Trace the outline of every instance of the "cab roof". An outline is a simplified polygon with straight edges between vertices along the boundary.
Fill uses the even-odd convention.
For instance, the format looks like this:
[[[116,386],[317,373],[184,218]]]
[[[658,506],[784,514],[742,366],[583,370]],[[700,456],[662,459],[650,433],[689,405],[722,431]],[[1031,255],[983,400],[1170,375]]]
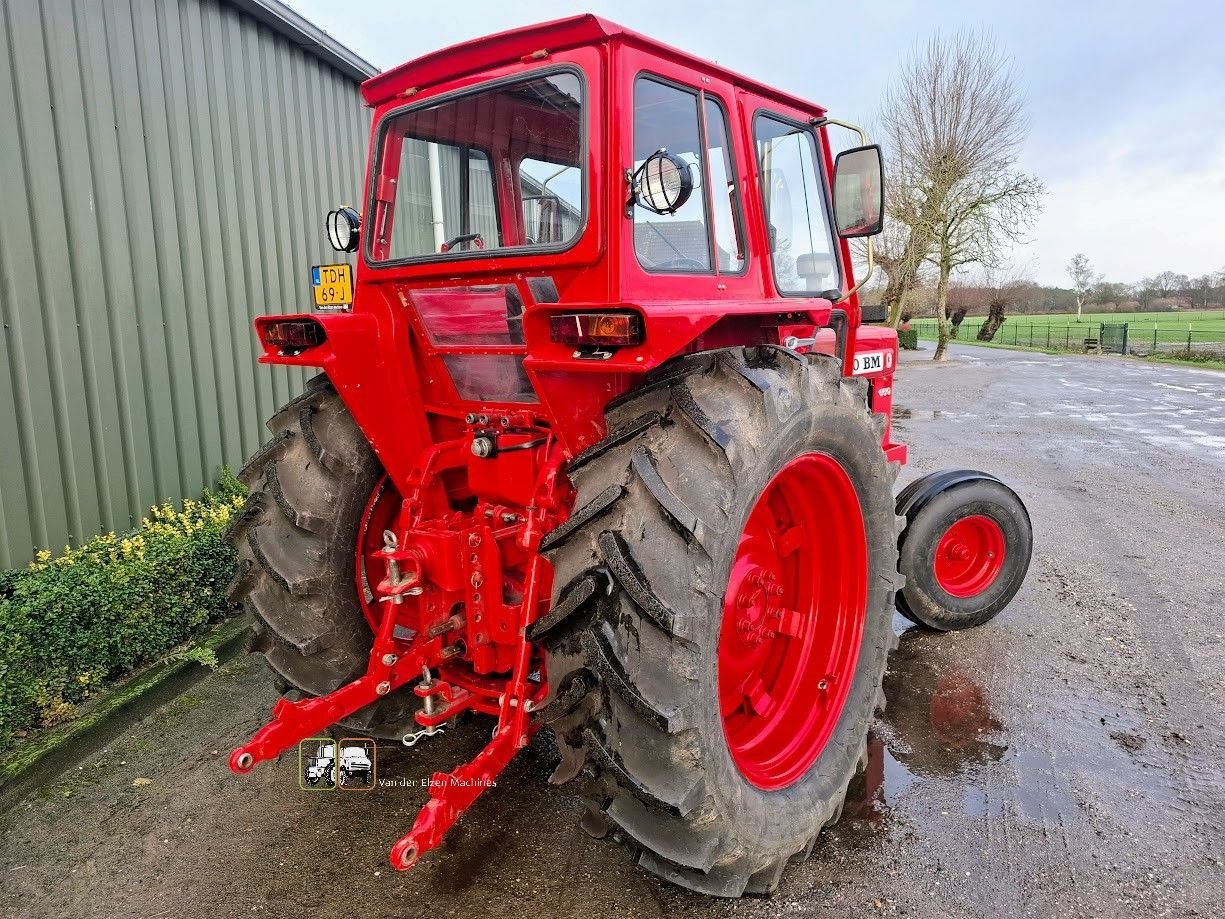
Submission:
[[[740,87],[818,116],[825,115],[825,110],[820,106],[648,37],[596,15],[584,14],[527,26],[464,42],[430,53],[374,76],[360,85],[366,104],[372,107],[443,82],[529,58],[540,51],[554,52],[579,47],[619,41],[631,44],[660,57],[704,72]]]

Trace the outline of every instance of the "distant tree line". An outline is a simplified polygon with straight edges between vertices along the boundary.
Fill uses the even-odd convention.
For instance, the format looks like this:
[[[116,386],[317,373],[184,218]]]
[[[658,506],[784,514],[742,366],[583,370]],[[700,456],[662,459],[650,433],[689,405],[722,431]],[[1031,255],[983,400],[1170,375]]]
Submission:
[[[1089,313],[1163,312],[1194,309],[1225,309],[1225,266],[1217,271],[1194,276],[1167,271],[1129,283],[1110,281],[1096,275],[1083,294],[1082,311]],[[1078,312],[1078,290],[1074,287],[1043,285],[1023,277],[993,277],[991,272],[954,279],[949,284],[947,299],[951,323],[962,310],[964,316],[989,316],[993,305],[1002,309],[1004,315],[1067,314]],[[918,283],[908,291],[904,314],[912,318],[931,318],[936,316],[936,292],[934,284],[925,283],[921,273]],[[864,294],[870,300],[882,294],[883,284]]]

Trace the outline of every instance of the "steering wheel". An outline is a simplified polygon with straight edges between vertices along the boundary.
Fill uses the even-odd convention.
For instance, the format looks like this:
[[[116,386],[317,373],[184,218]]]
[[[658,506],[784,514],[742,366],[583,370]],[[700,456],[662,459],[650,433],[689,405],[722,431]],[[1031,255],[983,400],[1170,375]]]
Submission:
[[[702,263],[695,259],[687,257],[680,257],[656,264],[654,267],[658,269],[693,269],[703,271],[710,271],[709,266]]]
[[[455,246],[467,243],[472,243],[474,248],[479,250],[484,248],[483,240],[479,232],[464,234],[456,236],[444,242],[440,249],[441,254],[451,251]]]

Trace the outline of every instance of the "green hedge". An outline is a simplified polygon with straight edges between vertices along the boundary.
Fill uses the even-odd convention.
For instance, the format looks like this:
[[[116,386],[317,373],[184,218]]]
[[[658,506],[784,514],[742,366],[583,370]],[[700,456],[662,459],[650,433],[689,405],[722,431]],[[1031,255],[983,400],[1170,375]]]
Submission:
[[[918,350],[918,333],[916,329],[910,328],[900,328],[898,331],[899,347],[904,350]]]
[[[230,610],[223,594],[237,564],[233,550],[222,539],[230,518],[243,503],[246,489],[226,470],[215,491],[207,491],[200,500],[185,499],[180,510],[170,503],[154,507],[138,528],[126,535],[103,534],[56,557],[44,550],[27,568],[0,572],[0,752],[29,729],[54,725],[71,718],[75,707],[109,681],[159,656],[226,616]]]

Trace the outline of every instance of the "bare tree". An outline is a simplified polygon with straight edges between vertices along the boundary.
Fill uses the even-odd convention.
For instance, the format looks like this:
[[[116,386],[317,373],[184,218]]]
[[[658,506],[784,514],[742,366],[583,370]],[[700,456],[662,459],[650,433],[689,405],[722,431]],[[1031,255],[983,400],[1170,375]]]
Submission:
[[[1126,302],[1132,296],[1132,289],[1130,285],[1119,282],[1112,282],[1099,279],[1094,285],[1087,302],[1097,304],[1113,304],[1117,306]]]
[[[1152,279],[1153,286],[1160,298],[1167,298],[1186,289],[1190,286],[1190,282],[1186,275],[1180,274],[1168,270],[1160,273]]]
[[[1006,312],[1024,302],[1038,288],[1034,281],[1026,277],[1024,268],[1008,265],[982,269],[973,275],[956,277],[949,285],[948,298],[952,339],[959,339],[959,328],[967,314],[985,317],[978,328],[976,337],[980,341],[991,341],[1007,319]]]
[[[1137,300],[1143,309],[1147,309],[1152,300],[1157,283],[1156,279],[1152,277],[1145,277],[1138,281],[1134,287],[1134,292]]]
[[[887,223],[885,231],[875,242],[875,260],[887,280],[881,294],[881,302],[888,310],[888,324],[894,327],[898,325],[910,294],[920,284],[920,272],[927,253],[919,237],[903,221],[891,219]]]
[[[1082,308],[1091,293],[1102,277],[1094,271],[1090,262],[1086,255],[1082,253],[1077,253],[1071,259],[1066,270],[1072,281],[1072,288],[1075,295],[1078,322],[1082,314]]]
[[[1214,276],[1210,274],[1204,274],[1195,279],[1192,286],[1199,296],[1201,308],[1207,308],[1214,285]]]
[[[981,341],[990,342],[1006,321],[1006,310],[1019,302],[1034,286],[1034,282],[1016,271],[1002,270],[996,272],[987,272],[988,294],[988,316],[979,329],[977,338]]]
[[[1042,182],[1014,169],[1028,129],[1010,62],[989,36],[965,30],[948,39],[937,35],[914,53],[886,96],[881,117],[891,154],[891,182],[896,184],[891,216],[908,228],[912,247],[937,269],[936,302],[939,331],[935,360],[943,360],[950,334],[948,292],[950,275],[959,267],[974,264],[995,265],[1009,246],[1020,241],[1039,210]]]
[[[1036,217],[1043,188],[1039,179],[1020,173],[1005,173],[998,176],[968,180],[957,187],[947,197],[934,230],[936,250],[931,258],[937,269],[937,314],[939,321],[938,343],[934,359],[942,361],[950,334],[947,298],[948,280],[953,271],[977,264],[990,271],[1003,269],[1002,259],[1008,250],[1023,239],[1023,234]]]

